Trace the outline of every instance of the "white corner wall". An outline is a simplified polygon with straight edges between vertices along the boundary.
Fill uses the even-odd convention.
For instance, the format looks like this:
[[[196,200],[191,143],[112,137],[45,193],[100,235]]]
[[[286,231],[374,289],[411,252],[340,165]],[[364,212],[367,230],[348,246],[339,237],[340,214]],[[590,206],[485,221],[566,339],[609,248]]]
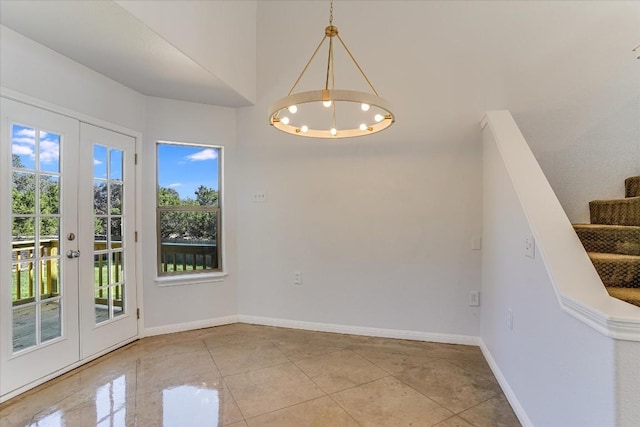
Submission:
[[[173,1],[143,1],[127,0],[116,2],[147,25],[153,30],[204,68],[222,80],[231,88],[247,100],[246,106],[255,101],[256,93],[256,17],[257,0],[229,1],[193,1],[189,2]]]
[[[141,170],[141,230],[143,293],[143,317],[146,328],[157,333],[173,330],[207,326],[223,321],[237,312],[235,282],[236,251],[235,221],[237,216],[235,210],[236,121],[234,109],[155,98],[148,98],[113,81],[5,27],[0,26],[0,86],[86,117],[100,120],[101,124],[121,131],[130,130],[143,133],[138,166]],[[159,139],[218,145],[224,146],[225,164],[225,198],[224,217],[227,277],[221,282],[184,286],[160,287],[155,284],[156,273],[155,226],[155,142]]]
[[[139,132],[144,129],[144,109],[145,97],[138,93],[56,52],[27,38],[0,24],[0,86],[28,95],[43,101]]]
[[[145,312],[145,328],[153,333],[170,332],[214,325],[222,319],[237,314],[236,295],[236,191],[235,178],[237,166],[236,141],[236,122],[234,109],[158,98],[146,98],[146,129],[141,156],[143,170],[147,171],[143,184],[141,205],[143,209],[142,237],[143,253]],[[156,144],[159,140],[223,146],[224,178],[223,198],[224,246],[225,264],[228,276],[217,281],[209,280],[202,283],[188,285],[176,283],[172,286],[160,286],[154,281],[157,277],[156,226],[155,208],[156,204]]]
[[[561,309],[553,284],[539,250],[535,251],[535,260],[524,255],[524,240],[533,233],[491,131],[487,125],[484,130],[483,159],[483,208],[482,319],[481,330],[482,348],[517,414],[524,425],[533,426],[558,427],[617,426],[617,406],[623,397],[616,393],[616,341],[602,334]],[[508,325],[509,309],[513,315],[513,330]]]
[[[239,109],[238,122],[238,298],[239,315],[315,323],[436,334],[467,340],[479,334],[479,307],[468,307],[468,292],[479,289],[480,251],[472,251],[472,239],[481,234],[481,147],[475,121],[482,115],[476,98],[460,105],[456,100],[476,88],[458,87],[453,81],[436,82],[422,73],[426,55],[415,55],[405,44],[419,27],[456,34],[440,16],[428,17],[423,2],[377,2],[375,7],[363,7],[361,2],[338,2],[334,13],[342,36],[357,59],[367,58],[360,63],[382,96],[391,99],[397,107],[398,122],[388,130],[374,136],[332,142],[298,138],[278,132],[267,124],[268,104],[286,94],[322,36],[328,17],[328,4],[321,2],[259,2],[258,7],[258,93],[257,106]],[[434,55],[444,55],[461,41],[457,38],[439,47],[434,47]],[[267,203],[252,203],[251,194],[265,191]],[[340,87],[349,86],[351,76],[335,72]],[[403,26],[387,22],[389,16],[403,16]],[[302,271],[303,285],[293,285],[295,271]],[[452,98],[437,106],[427,93],[441,100],[448,93]],[[471,20],[474,10],[453,7]],[[462,68],[455,75],[468,75]],[[425,82],[417,91],[415,82]],[[391,24],[394,31],[384,31]]]

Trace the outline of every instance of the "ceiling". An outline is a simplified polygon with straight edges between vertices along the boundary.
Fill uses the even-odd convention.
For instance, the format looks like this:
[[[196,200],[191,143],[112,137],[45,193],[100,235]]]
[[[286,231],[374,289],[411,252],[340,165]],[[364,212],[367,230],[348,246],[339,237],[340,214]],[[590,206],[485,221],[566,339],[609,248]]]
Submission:
[[[5,26],[130,88],[145,95],[201,103],[231,107],[251,105],[249,101],[216,76],[159,35],[138,19],[113,1],[0,1],[0,23]]]

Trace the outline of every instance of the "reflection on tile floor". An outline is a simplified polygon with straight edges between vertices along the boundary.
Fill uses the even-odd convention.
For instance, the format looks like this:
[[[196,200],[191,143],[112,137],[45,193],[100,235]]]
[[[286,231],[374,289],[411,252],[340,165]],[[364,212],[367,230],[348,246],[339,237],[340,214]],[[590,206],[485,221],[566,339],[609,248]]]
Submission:
[[[242,324],[224,326],[146,338],[124,347],[7,402],[0,405],[0,427],[29,426],[234,426],[240,427],[271,426],[283,427],[324,426],[336,427],[345,426],[519,426],[518,421],[480,352],[477,347],[345,335]]]

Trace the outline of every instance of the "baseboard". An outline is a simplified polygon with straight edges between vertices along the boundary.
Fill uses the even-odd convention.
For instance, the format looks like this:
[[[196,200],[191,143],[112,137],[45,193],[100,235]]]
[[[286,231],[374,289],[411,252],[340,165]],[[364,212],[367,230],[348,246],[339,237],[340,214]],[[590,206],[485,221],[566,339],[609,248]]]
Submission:
[[[505,395],[516,415],[523,427],[534,427],[534,425],[528,416],[505,378],[484,342],[480,337],[479,339],[479,343],[481,350],[491,369],[495,377],[498,381]]]
[[[145,337],[193,330],[224,325],[240,322],[237,315],[230,315],[211,319],[207,319],[189,322],[145,328],[140,337]]]
[[[479,337],[462,335],[436,333],[365,327],[311,322],[245,315],[237,315],[237,322],[246,323],[306,330],[347,334],[376,337],[401,339],[442,343],[472,345],[479,346]]]

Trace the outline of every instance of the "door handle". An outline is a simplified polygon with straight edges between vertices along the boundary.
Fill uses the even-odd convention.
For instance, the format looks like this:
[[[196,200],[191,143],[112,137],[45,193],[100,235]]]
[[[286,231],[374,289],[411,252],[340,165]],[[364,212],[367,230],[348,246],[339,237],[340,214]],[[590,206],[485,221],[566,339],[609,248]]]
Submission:
[[[67,257],[71,259],[76,258],[78,258],[80,255],[80,251],[78,250],[69,250],[66,254]]]

